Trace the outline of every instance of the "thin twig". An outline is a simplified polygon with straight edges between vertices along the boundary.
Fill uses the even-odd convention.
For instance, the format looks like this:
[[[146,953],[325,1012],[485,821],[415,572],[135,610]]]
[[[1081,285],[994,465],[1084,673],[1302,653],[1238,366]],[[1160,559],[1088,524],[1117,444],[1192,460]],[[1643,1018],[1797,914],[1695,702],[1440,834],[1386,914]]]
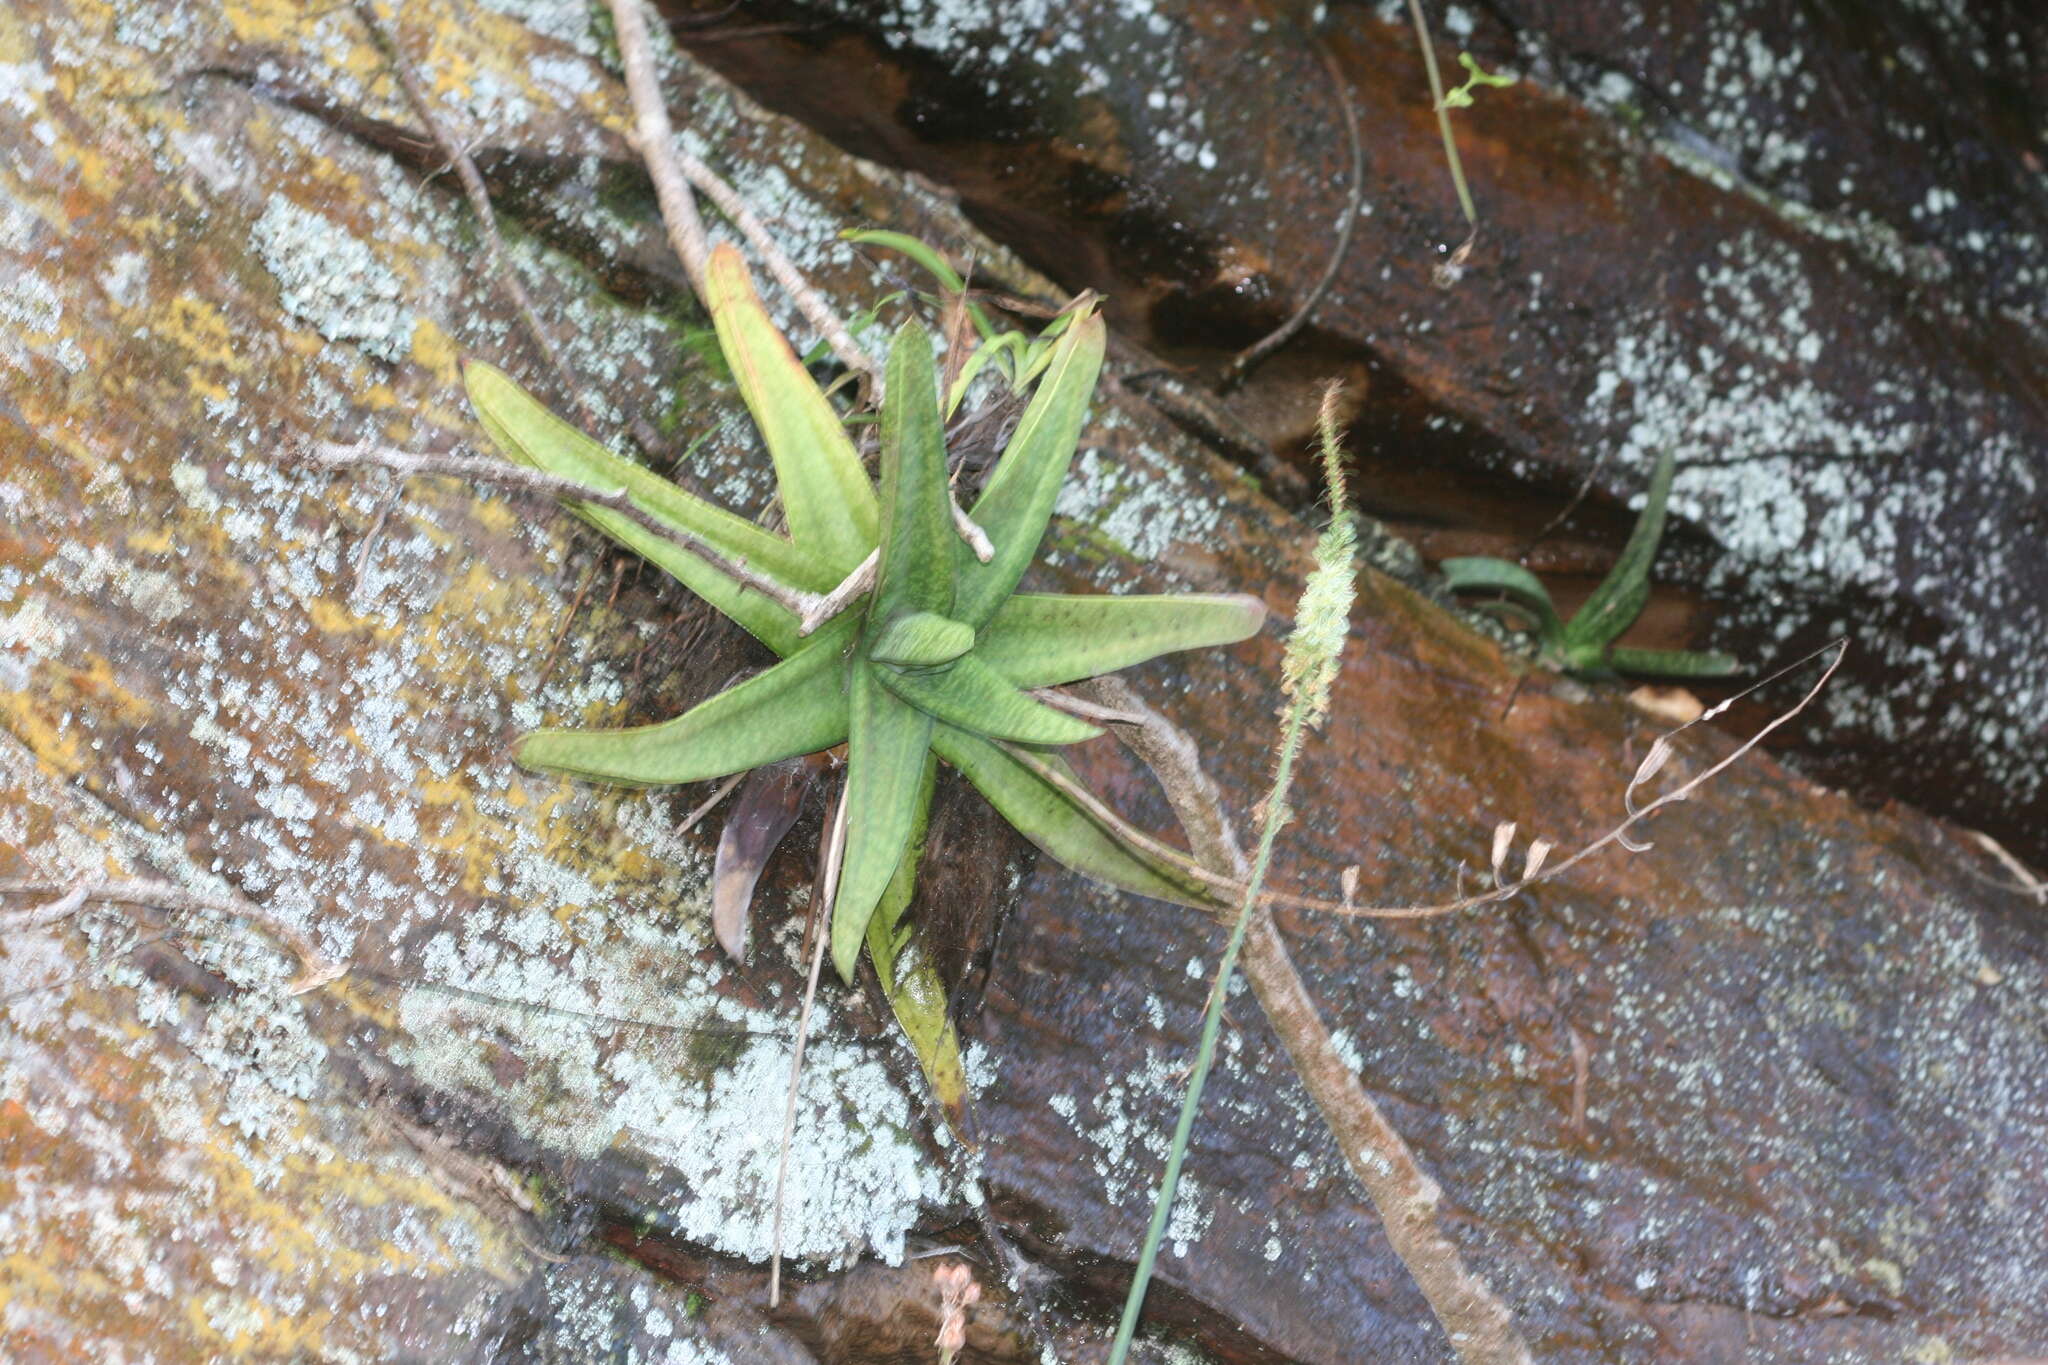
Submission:
[[[1058,687],[1041,687],[1027,690],[1032,697],[1062,711],[1082,719],[1100,723],[1137,724],[1140,719],[1133,713],[1085,699]]]
[[[721,802],[746,779],[753,770],[749,769],[732,775],[724,781],[701,803],[691,811],[677,827],[676,834],[680,835],[688,832],[698,824]]]
[[[701,300],[709,251],[704,229],[689,188],[693,184],[709,198],[752,245],[770,273],[845,366],[879,384],[879,367],[853,340],[844,325],[810,285],[739,194],[678,142],[667,112],[652,59],[650,40],[640,0],[609,0],[636,125],[635,146],[648,168],[671,242]]]
[[[810,605],[799,614],[798,636],[807,636],[839,614],[874,586],[879,564],[879,546],[835,588],[823,596],[810,595]]]
[[[575,403],[586,430],[597,431],[599,424],[584,389],[567,366],[549,328],[540,320],[525,286],[509,263],[485,182],[473,158],[439,121],[428,95],[404,55],[396,31],[385,26],[370,0],[356,0],[355,10],[384,53],[414,113],[455,171],[479,224],[488,272],[555,374],[563,392]]]
[[[807,982],[794,1046],[774,1190],[771,1232],[771,1271],[769,1300],[771,1308],[779,1305],[782,1257],[782,1234],[786,1180],[796,1125],[801,1069],[825,947],[831,938],[829,919],[836,893],[847,835],[846,791],[842,789],[828,836],[826,856],[817,891],[812,900],[813,913],[827,916],[827,925],[815,933]]]
[[[1582,479],[1574,493],[1562,509],[1526,540],[1512,557],[1516,564],[1526,564],[1529,555],[1553,532],[1563,525],[1587,497],[1615,448],[1611,443],[1604,447]]]
[[[291,995],[303,994],[346,974],[347,964],[330,961],[296,929],[243,898],[200,892],[165,880],[128,878],[85,878],[67,882],[43,878],[0,879],[0,895],[55,895],[58,899],[28,909],[0,914],[0,931],[47,926],[75,914],[90,902],[151,906],[176,914],[204,914],[250,922],[290,951],[300,961],[300,971],[287,988]]]
[[[682,263],[694,291],[703,299],[709,247],[695,202],[675,158],[675,137],[654,69],[645,18],[639,0],[610,0],[610,9],[636,127],[633,139],[652,180],[670,243]]]
[[[2042,904],[2048,905],[2048,880],[2036,874],[1990,835],[1975,830],[1966,832],[1969,837],[2010,872],[2017,881],[2013,884],[1994,882],[2027,895]]]
[[[545,686],[561,648],[595,578],[597,564],[594,559],[586,569],[561,625],[542,663],[535,685],[535,692]]]
[[[331,469],[385,468],[404,476],[444,475],[597,506],[617,512],[640,527],[693,554],[746,587],[761,593],[801,619],[819,624],[837,612],[823,609],[828,601],[819,595],[791,588],[739,560],[728,557],[707,542],[644,511],[624,490],[602,490],[544,471],[504,461],[449,454],[409,452],[364,441],[356,444],[313,443],[300,450],[302,460]]]
[[[1347,128],[1351,160],[1349,186],[1351,190],[1338,235],[1322,274],[1295,311],[1279,328],[1239,353],[1226,368],[1222,382],[1228,388],[1240,382],[1252,367],[1290,339],[1305,325],[1334,280],[1347,253],[1362,210],[1365,188],[1365,165],[1363,141],[1358,116],[1343,72],[1329,48],[1319,40],[1313,40],[1335,93]]]
[[[994,547],[986,533],[960,505],[949,489],[949,503],[956,531],[981,563],[990,563],[994,556]]]

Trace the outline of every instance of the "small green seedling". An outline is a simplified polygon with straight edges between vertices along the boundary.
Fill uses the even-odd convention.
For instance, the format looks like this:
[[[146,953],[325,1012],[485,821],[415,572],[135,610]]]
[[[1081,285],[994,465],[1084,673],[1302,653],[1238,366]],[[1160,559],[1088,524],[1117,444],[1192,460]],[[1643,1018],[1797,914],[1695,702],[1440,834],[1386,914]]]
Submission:
[[[1076,315],[1071,309],[1056,316],[1036,338],[998,327],[983,308],[970,300],[966,302],[966,312],[981,339],[981,343],[967,358],[945,396],[944,415],[950,422],[978,374],[992,364],[1014,390],[1023,391],[1043,372],[1052,359],[1055,344]],[[932,246],[907,234],[883,230],[859,230],[842,233],[843,240],[898,251],[926,269],[940,285],[943,297],[965,296],[968,284]]]
[[[1440,566],[1454,592],[1494,591],[1505,595],[1505,600],[1485,605],[1537,633],[1542,663],[1578,677],[1606,677],[1623,674],[1681,677],[1720,677],[1735,672],[1738,662],[1724,653],[1631,648],[1612,643],[1638,618],[1648,599],[1648,575],[1661,538],[1674,468],[1674,458],[1668,450],[1659,459],[1644,508],[1614,568],[1569,622],[1561,621],[1541,580],[1517,563],[1490,557],[1452,558]]]
[[[1505,88],[1517,83],[1518,77],[1510,74],[1490,73],[1483,70],[1469,52],[1460,52],[1458,61],[1468,71],[1468,78],[1463,85],[1445,92],[1441,104],[1442,109],[1471,108],[1474,103],[1473,91],[1478,87]]]
[[[888,359],[880,424],[880,490],[870,480],[840,418],[763,309],[737,251],[725,246],[712,253],[705,291],[722,352],[773,461],[789,535],[780,536],[696,497],[583,435],[487,364],[466,367],[469,396],[486,431],[510,458],[598,490],[622,489],[641,511],[796,596],[831,594],[874,557],[874,586],[814,629],[784,602],[611,507],[573,504],[589,522],[671,573],[781,656],[781,662],[666,722],[616,730],[538,730],[519,741],[516,760],[529,767],[624,783],[662,785],[716,778],[846,744],[845,849],[831,914],[830,943],[837,971],[851,981],[863,942],[943,1104],[959,1094],[958,1061],[941,985],[905,922],[940,758],[960,770],[1023,835],[1060,862],[1126,890],[1214,910],[1218,894],[1174,859],[1126,840],[1056,751],[1100,730],[1031,694],[1171,652],[1239,641],[1260,629],[1264,605],[1246,594],[1115,597],[1018,593],[1071,463],[1105,350],[1105,326],[1092,309],[1079,309],[1050,348],[1032,399],[970,512],[994,551],[985,562],[960,541],[952,514],[932,340],[915,322],[898,331]]]

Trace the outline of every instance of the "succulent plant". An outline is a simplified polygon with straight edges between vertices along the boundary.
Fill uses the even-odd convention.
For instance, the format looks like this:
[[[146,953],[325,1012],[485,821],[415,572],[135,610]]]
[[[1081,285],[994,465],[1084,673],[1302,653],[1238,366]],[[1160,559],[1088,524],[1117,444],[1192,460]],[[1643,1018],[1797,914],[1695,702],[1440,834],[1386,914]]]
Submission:
[[[1129,891],[1213,908],[1216,893],[1172,859],[1133,844],[1087,799],[1057,749],[1100,733],[1097,727],[1034,696],[1031,692],[1115,670],[1167,652],[1239,641],[1260,629],[1264,606],[1247,595],[1079,596],[1016,592],[1035,556],[1073,456],[1104,353],[1103,321],[1085,306],[1062,323],[1025,412],[969,513],[993,549],[985,562],[955,532],[932,339],[913,321],[896,333],[887,364],[880,415],[879,488],[870,480],[842,420],[765,313],[737,251],[721,247],[710,260],[705,293],[722,352],[774,463],[788,535],[781,536],[694,496],[581,434],[489,365],[470,364],[465,381],[486,431],[509,457],[601,491],[622,490],[643,513],[786,590],[783,601],[612,507],[575,503],[585,519],[670,572],[782,657],[780,662],[663,723],[608,730],[541,729],[522,738],[515,756],[525,766],[617,782],[658,786],[714,778],[846,744],[846,849],[830,922],[835,967],[850,981],[865,941],[893,998],[911,927],[904,923],[939,759],[955,766],[1027,838],[1056,860]],[[873,588],[809,633],[786,597],[828,594],[873,555],[877,561]]]
[[[1490,557],[1463,557],[1444,560],[1440,567],[1454,592],[1495,591],[1505,598],[1487,606],[1536,632],[1542,662],[1579,677],[1602,677],[1620,673],[1683,677],[1717,677],[1736,672],[1738,661],[1723,653],[1634,648],[1613,644],[1641,613],[1648,600],[1648,574],[1660,542],[1675,464],[1668,450],[1659,457],[1645,505],[1614,568],[1569,621],[1561,620],[1542,581],[1517,563]]]

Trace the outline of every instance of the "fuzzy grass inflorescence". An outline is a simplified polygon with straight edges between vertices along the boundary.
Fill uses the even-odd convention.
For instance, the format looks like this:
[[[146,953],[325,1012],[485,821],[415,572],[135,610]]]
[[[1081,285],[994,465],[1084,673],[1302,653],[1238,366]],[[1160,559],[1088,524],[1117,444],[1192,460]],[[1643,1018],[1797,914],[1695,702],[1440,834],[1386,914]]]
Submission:
[[[1355,530],[1349,510],[1336,413],[1339,388],[1333,383],[1326,391],[1319,418],[1320,452],[1329,491],[1331,522],[1317,542],[1315,569],[1308,576],[1282,661],[1282,733],[1273,785],[1265,800],[1259,845],[1205,1011],[1197,1055],[1187,1086],[1149,1228],[1112,1350],[1111,1365],[1121,1365],[1128,1357],[1159,1248],[1169,1225],[1184,1158],[1208,1075],[1212,1068],[1229,987],[1260,899],[1278,834],[1290,818],[1286,800],[1303,738],[1327,715],[1331,690],[1338,673],[1356,589]]]

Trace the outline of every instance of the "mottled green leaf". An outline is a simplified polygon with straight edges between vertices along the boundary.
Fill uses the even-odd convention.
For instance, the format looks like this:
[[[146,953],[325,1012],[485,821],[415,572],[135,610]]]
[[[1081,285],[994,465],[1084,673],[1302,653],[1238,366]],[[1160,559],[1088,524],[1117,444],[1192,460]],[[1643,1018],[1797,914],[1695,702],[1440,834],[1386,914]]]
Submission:
[[[1444,560],[1440,567],[1452,591],[1465,592],[1490,591],[1506,593],[1533,622],[1541,639],[1554,647],[1562,641],[1564,628],[1556,613],[1547,589],[1533,573],[1509,561],[1488,557],[1460,557]]]
[[[673,527],[699,537],[720,552],[794,588],[826,592],[839,578],[784,540],[733,514],[690,494],[638,464],[621,457],[557,417],[501,371],[483,362],[470,362],[463,371],[473,408],[487,433],[509,459],[605,491],[624,489],[645,512]],[[794,615],[758,592],[744,587],[697,555],[609,508],[572,504],[579,515],[622,544],[663,568],[779,653],[787,654],[799,644]]]
[[[928,956],[916,947],[905,916],[910,906],[921,861],[937,765],[936,755],[927,756],[909,845],[868,925],[866,940],[887,999],[924,1072],[931,1090],[956,1133],[964,1134],[966,1083],[958,1038],[941,980]]]
[[[1624,632],[1641,612],[1649,597],[1648,577],[1661,537],[1676,460],[1668,449],[1659,456],[1644,507],[1615,566],[1563,630],[1567,648],[1578,645],[1605,646]]]
[[[1052,361],[970,515],[988,535],[996,553],[988,564],[981,563],[963,546],[954,547],[960,575],[951,614],[979,630],[1011,594],[1037,552],[1061,486],[1070,467],[1100,369],[1105,345],[1104,324],[1093,312],[1072,325],[1054,347]]]
[[[706,271],[706,297],[724,354],[776,468],[781,501],[795,544],[833,571],[835,582],[856,567],[877,543],[879,510],[875,493],[841,421],[762,306],[738,250],[723,243],[713,250]]]
[[[909,667],[930,667],[956,660],[973,648],[976,638],[974,630],[965,624],[931,612],[907,612],[899,615],[882,627],[869,651],[870,657],[877,661]]]
[[[897,696],[947,724],[982,735],[1035,745],[1064,745],[1092,738],[1101,733],[1099,728],[1026,695],[974,655],[968,655],[943,672],[919,673],[878,670],[878,677]]]
[[[881,427],[881,551],[872,611],[884,622],[902,611],[951,615],[954,599],[954,548],[956,540],[948,486],[943,428],[938,410],[937,383],[929,334],[913,321],[898,331],[889,354]]]
[[[1122,889],[1176,903],[1214,910],[1219,902],[1203,882],[1115,836],[1108,827],[1075,805],[1065,794],[992,741],[943,724],[933,730],[932,746],[942,759],[959,769],[1013,826],[1043,852],[1068,867]],[[1080,782],[1057,754],[1042,754],[1040,759],[1047,767]]]
[[[868,923],[906,853],[916,821],[933,726],[932,718],[897,699],[876,681],[873,667],[855,668],[849,700],[849,738],[846,786],[847,843],[831,917],[831,943],[835,965],[843,979],[851,983]]]
[[[1007,599],[982,631],[974,656],[1019,687],[1049,686],[1116,671],[1165,653],[1236,642],[1259,632],[1265,616],[1264,604],[1245,594],[1132,596],[1125,597],[1019,594]]]
[[[967,1085],[957,1030],[948,1005],[944,985],[928,955],[912,943],[894,967],[895,983],[884,990],[895,1016],[918,1059],[934,1097],[957,1136],[965,1137]],[[871,931],[870,950],[874,942]]]
[[[640,785],[670,784],[720,777],[791,756],[825,749],[846,740],[850,726],[843,657],[856,623],[845,619],[828,624],[805,648],[762,673],[712,697],[674,719],[652,725],[602,730],[543,729],[524,736],[515,748],[515,758],[522,766]]]
[[[1617,672],[1653,676],[1702,678],[1723,677],[1737,672],[1741,664],[1734,657],[1720,652],[1698,652],[1613,646],[1607,652],[1606,663]]]

